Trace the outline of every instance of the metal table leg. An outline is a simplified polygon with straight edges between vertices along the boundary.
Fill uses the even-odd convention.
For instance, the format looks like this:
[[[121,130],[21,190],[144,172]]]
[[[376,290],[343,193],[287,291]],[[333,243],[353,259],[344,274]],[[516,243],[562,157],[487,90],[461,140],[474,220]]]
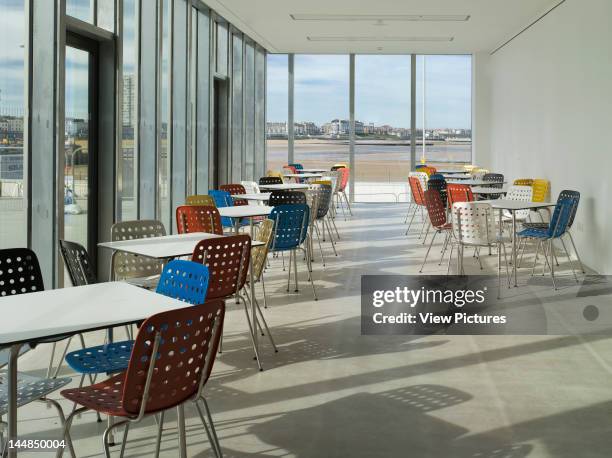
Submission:
[[[516,244],[517,232],[516,215],[516,211],[512,209],[512,246],[513,254],[512,252],[513,262],[514,287],[517,287],[517,249]]]
[[[7,415],[8,425],[8,434],[7,441],[16,440],[18,436],[17,427],[17,365],[21,344],[16,344],[10,347],[8,366],[8,398],[9,402]],[[17,458],[17,453],[16,449],[9,449],[7,444],[8,454],[8,458]]]
[[[186,433],[185,421],[184,406],[182,403],[181,405],[177,406],[177,419],[178,429],[179,451],[179,458],[187,458]]]

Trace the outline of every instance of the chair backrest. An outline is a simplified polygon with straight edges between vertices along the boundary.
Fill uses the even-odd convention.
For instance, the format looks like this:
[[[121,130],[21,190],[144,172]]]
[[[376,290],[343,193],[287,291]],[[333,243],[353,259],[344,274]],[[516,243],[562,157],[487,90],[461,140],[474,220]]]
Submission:
[[[548,227],[548,236],[552,238],[556,238],[564,235],[568,227],[569,221],[573,212],[573,208],[577,206],[577,201],[572,198],[560,198],[557,202]]]
[[[145,413],[163,410],[176,406],[193,397],[197,396],[210,375],[218,348],[225,312],[225,303],[221,300],[214,300],[201,305],[172,310],[154,315],[143,322],[135,340],[125,376],[121,399],[122,407],[129,413],[138,414],[142,407]],[[150,381],[148,395],[144,401],[146,381],[150,375]]]
[[[341,182],[341,172],[337,169],[332,171],[326,172],[322,175],[321,180],[327,180],[332,181],[332,191],[334,194],[338,192],[340,188]]]
[[[266,185],[283,184],[283,179],[279,177],[275,176],[267,176],[265,177],[261,177],[259,180],[259,185]]]
[[[461,202],[470,202],[474,201],[474,197],[471,189],[468,185],[449,183],[447,186],[447,197],[449,206],[453,206],[453,204]]]
[[[214,200],[211,195],[191,195],[186,197],[186,205],[212,206],[216,206]]]
[[[508,190],[506,197],[506,199],[510,200],[530,202],[532,201],[532,193],[533,191],[531,186],[526,186],[512,185]]]
[[[209,194],[214,198],[215,204],[217,208],[230,207],[234,205],[234,202],[229,192],[222,190],[209,190]],[[233,227],[233,222],[232,218],[228,217],[221,217],[222,225],[225,227]]]
[[[417,170],[428,167],[426,164],[419,164],[415,166],[415,170]]]
[[[483,179],[485,175],[489,173],[490,172],[486,169],[480,168],[475,168],[470,172],[472,176],[473,179],[475,179],[479,180]]]
[[[187,233],[202,232],[223,235],[223,227],[220,215],[218,209],[214,206],[206,206],[187,205],[177,207],[176,212],[177,230],[179,234]]]
[[[44,286],[43,279],[39,263],[36,255],[32,250],[25,248],[0,249],[0,297],[29,293],[44,290]],[[9,320],[9,317],[4,318]]]
[[[294,166],[290,165],[285,165],[282,167],[284,174],[296,174],[297,172],[296,168]]]
[[[268,170],[267,172],[267,176],[269,177],[273,177],[280,178],[281,182],[285,182],[284,181],[283,173],[282,173],[278,171]]]
[[[429,176],[429,180],[440,179],[445,180],[444,174],[443,176],[442,174],[435,172],[437,173],[432,174]]]
[[[314,182],[311,186],[311,191],[317,194],[316,201],[317,199],[317,205],[315,218],[318,219],[324,218],[327,214],[329,210],[332,199],[333,192],[331,182],[320,181],[318,182]]]
[[[155,292],[196,306],[205,303],[209,280],[209,271],[207,266],[195,262],[184,260],[173,260],[164,266]]]
[[[340,173],[340,179],[339,192],[344,192],[349,181],[350,173],[350,169],[347,167],[343,167],[338,169]]]
[[[514,180],[513,185],[518,186],[530,186],[530,188],[533,184],[533,179],[529,178],[520,178]]]
[[[310,226],[309,224],[310,229],[312,229],[312,224],[316,219],[318,211],[318,201],[319,195],[317,191],[310,188],[300,192],[302,192],[305,196],[306,202],[310,210],[309,215]]]
[[[251,263],[253,271],[253,276],[255,281],[259,280],[266,265],[267,256],[272,238],[274,229],[274,221],[270,219],[265,219],[260,223],[255,240],[264,243],[264,245],[254,246],[251,250],[251,254],[252,258]]]
[[[574,207],[569,219],[568,224],[568,228],[572,227],[576,214],[578,206],[580,199],[580,192],[573,190],[562,190],[558,197],[558,201],[562,199],[574,199],[575,203]]]
[[[304,168],[302,164],[298,163],[292,163],[288,165],[295,167],[295,170],[303,170]]]
[[[74,286],[81,286],[96,283],[97,281],[93,266],[86,249],[78,243],[70,241],[60,240],[59,243],[62,256],[72,284]]]
[[[409,176],[409,185],[411,190],[412,200],[415,204],[421,206],[425,205],[424,198],[424,191],[422,187],[419,179],[415,176]]]
[[[144,256],[140,256],[124,252],[117,251],[113,253],[112,262],[114,279],[119,280],[130,278],[150,276],[160,274],[162,270],[162,261]],[[167,234],[163,224],[159,221],[155,220],[138,220],[136,221],[124,221],[113,224],[111,228],[111,241],[119,241],[164,236]]]
[[[433,227],[439,228],[445,225],[447,221],[446,214],[446,206],[441,197],[439,192],[436,189],[430,188],[424,192],[424,199],[430,220]]]
[[[482,176],[483,181],[486,181],[492,183],[496,183],[491,185],[490,186],[490,187],[499,188],[503,188],[504,176],[503,174],[495,173],[487,173]]]
[[[307,235],[309,220],[309,207],[305,204],[293,204],[291,205],[280,205],[273,208],[269,218],[275,222],[274,234],[271,249],[273,250],[285,250],[295,248],[302,244]]]
[[[453,233],[457,240],[464,244],[481,245],[488,245],[495,242],[497,234],[495,222],[495,212],[489,203],[469,202],[453,203],[452,209],[453,215]]]
[[[231,195],[246,194],[245,187],[241,184],[224,184],[219,187],[220,190],[227,191]],[[233,199],[233,206],[239,206],[248,205],[248,201],[244,199]]]
[[[333,171],[339,170],[339,169],[347,167],[348,166],[344,163],[337,163],[332,166],[330,170]]]
[[[269,199],[268,204],[270,206],[274,206],[288,204],[306,204],[306,197],[304,193],[300,191],[277,190],[272,192]]]
[[[416,172],[411,172],[409,173],[409,177],[413,176],[418,178],[421,184],[421,187],[423,191],[427,189],[427,183],[429,178],[428,174],[422,171],[414,171]]]
[[[251,250],[251,239],[249,235],[242,234],[219,238],[202,240],[196,245],[191,260],[206,265],[209,270],[209,282],[207,296],[208,300],[213,299],[230,297],[240,291],[246,282]]]
[[[549,195],[550,187],[550,182],[545,179],[534,179],[532,185],[533,189],[532,202],[544,202],[548,199]]]
[[[256,182],[252,181],[241,181],[241,183],[244,187],[247,194],[257,194],[261,193],[259,186]],[[247,200],[249,205],[254,205],[259,206],[264,205],[262,201],[251,200]]]
[[[429,178],[427,185],[427,190],[431,189],[437,191],[439,194],[445,208],[447,204],[447,185],[446,181],[443,177],[441,178],[434,178],[434,176],[442,176],[438,174],[434,174]]]

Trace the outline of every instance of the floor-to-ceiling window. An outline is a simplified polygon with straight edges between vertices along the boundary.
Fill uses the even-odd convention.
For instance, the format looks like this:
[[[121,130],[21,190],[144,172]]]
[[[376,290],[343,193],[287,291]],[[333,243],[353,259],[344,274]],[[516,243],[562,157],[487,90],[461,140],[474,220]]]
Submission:
[[[26,216],[26,203],[24,197],[26,187],[24,177],[24,119],[25,107],[24,103],[25,83],[25,48],[26,36],[25,29],[24,0],[0,0],[0,29],[3,37],[0,46],[0,222],[0,248],[23,246],[27,245]]]
[[[355,171],[355,201],[395,201],[398,196],[406,197],[406,178],[410,172],[411,125],[411,55],[356,55],[355,60]]]
[[[288,162],[288,128],[287,124],[288,118],[288,56],[285,54],[268,54],[266,66],[266,130],[267,152],[267,168],[271,170],[279,170],[282,166]]]
[[[471,163],[472,151],[471,123],[472,83],[472,55],[418,55],[416,73],[417,95],[417,162],[426,162],[431,165]]]
[[[294,122],[295,141],[294,154],[294,161],[307,167],[327,167],[336,163],[349,163],[349,55],[295,55]]]

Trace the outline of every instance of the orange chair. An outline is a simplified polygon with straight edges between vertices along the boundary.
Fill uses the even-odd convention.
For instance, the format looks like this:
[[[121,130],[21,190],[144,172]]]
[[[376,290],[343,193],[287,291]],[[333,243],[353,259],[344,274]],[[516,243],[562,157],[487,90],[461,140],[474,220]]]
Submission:
[[[226,191],[230,193],[230,195],[235,195],[246,194],[245,187],[241,184],[224,184],[219,187],[220,190]],[[248,205],[248,201],[244,199],[233,199],[234,206],[241,206]]]
[[[218,209],[213,206],[204,206],[186,205],[177,207],[176,212],[177,229],[179,234],[201,232],[223,235],[223,230],[222,221]]]
[[[456,184],[449,183],[447,186],[447,198],[449,207],[452,208],[454,203],[465,202],[470,202],[474,201],[474,197],[470,186],[461,184]]]

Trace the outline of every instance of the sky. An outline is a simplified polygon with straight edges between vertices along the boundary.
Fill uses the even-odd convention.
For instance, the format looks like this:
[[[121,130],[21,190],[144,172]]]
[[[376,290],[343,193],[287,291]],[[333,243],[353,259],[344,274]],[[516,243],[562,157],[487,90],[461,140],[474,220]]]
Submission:
[[[356,97],[356,120],[377,125],[387,124],[397,127],[410,127],[410,55],[357,55],[355,71]],[[425,61],[425,76],[426,128],[471,128],[471,55],[435,56],[417,56],[417,127],[422,126],[423,62]],[[312,121],[319,125],[336,118],[349,118],[349,55],[295,55],[295,83],[294,118],[296,122]],[[287,56],[269,54],[267,66],[267,120],[283,122],[287,120]]]

